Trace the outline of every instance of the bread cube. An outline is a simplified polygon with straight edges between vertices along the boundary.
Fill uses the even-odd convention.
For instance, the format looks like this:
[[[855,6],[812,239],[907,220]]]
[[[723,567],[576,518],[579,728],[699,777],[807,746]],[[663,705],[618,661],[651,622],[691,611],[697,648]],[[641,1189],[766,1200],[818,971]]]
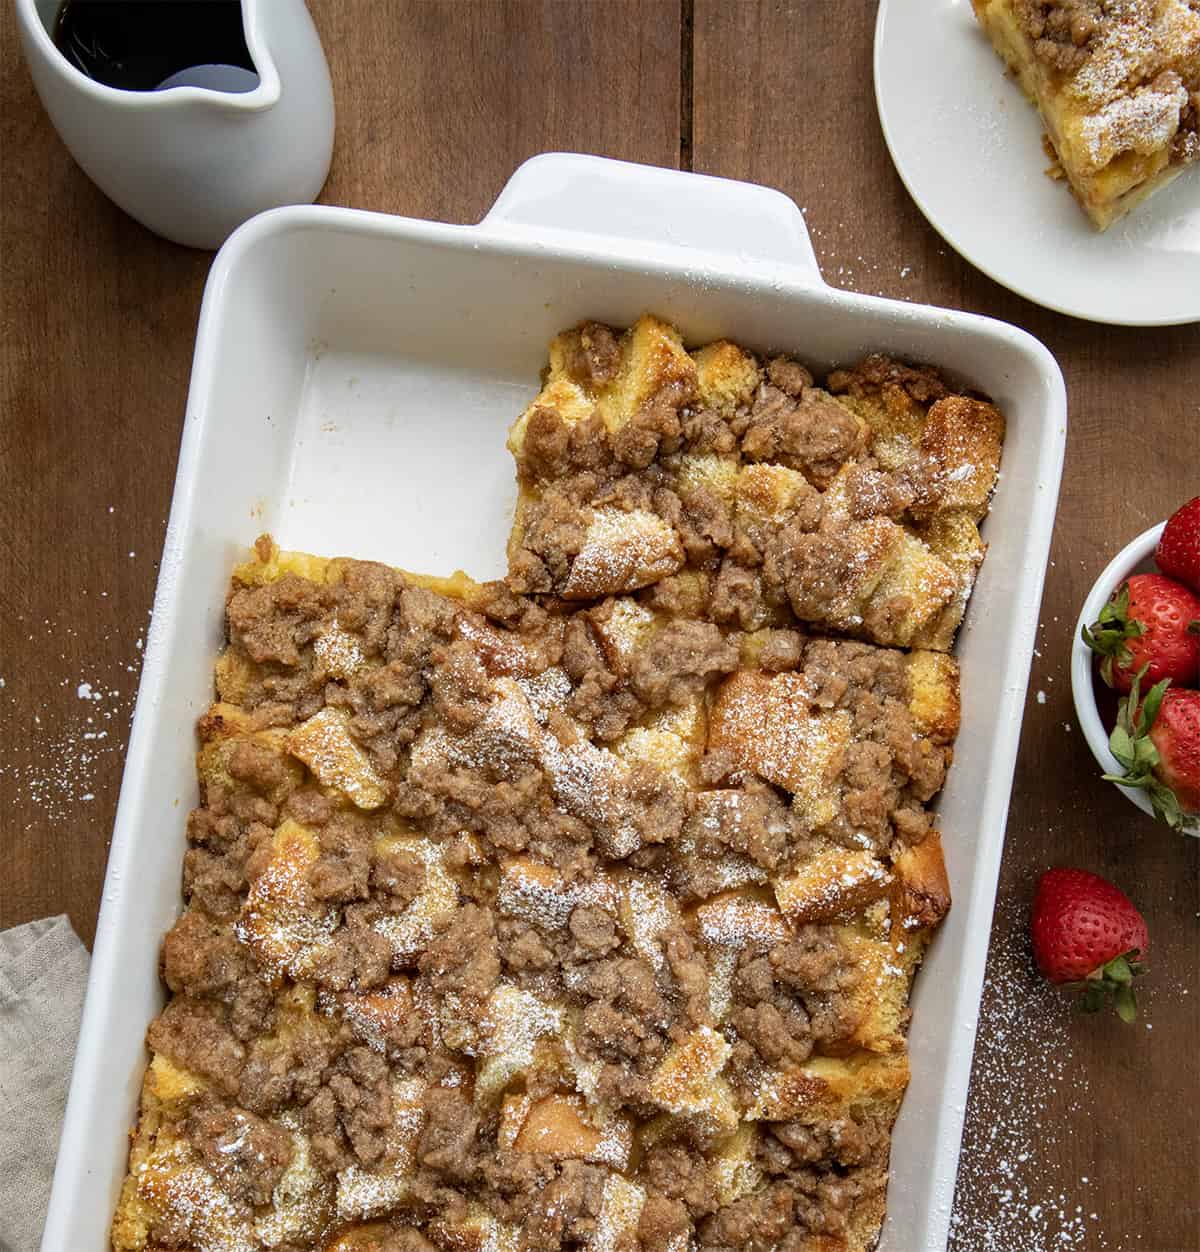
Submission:
[[[506,1095],[501,1109],[500,1142],[520,1152],[544,1154],[560,1160],[573,1159],[624,1169],[628,1163],[632,1146],[632,1121],[621,1114],[595,1115],[580,1096],[571,1093],[549,1095],[533,1101],[528,1095]]]
[[[313,642],[313,654],[328,676],[337,680],[348,681],[366,664],[358,638],[332,622],[326,626]]]
[[[197,771],[204,788],[215,787],[227,793],[244,786],[230,771],[232,764],[236,769],[235,756],[242,745],[251,745],[257,754],[269,759],[276,768],[278,777],[269,786],[257,781],[253,783],[270,803],[279,803],[301,780],[303,772],[299,764],[288,758],[286,747],[287,731],[277,728],[255,730],[251,715],[231,703],[219,702],[210,707],[198,722],[197,731],[201,744],[197,756]]]
[[[372,1222],[365,1224],[357,1224],[350,1228],[341,1230],[333,1240],[325,1244],[322,1252],[382,1252],[388,1240],[394,1236],[394,1229],[390,1223],[380,1222]]]
[[[810,1121],[835,1120],[848,1115],[851,1105],[876,1115],[888,1125],[894,1117],[909,1078],[908,1058],[902,1051],[883,1055],[863,1054],[845,1058],[818,1056],[801,1065],[767,1074],[757,1099],[745,1115],[750,1121]]]
[[[520,1229],[516,1226],[499,1220],[480,1204],[471,1202],[461,1217],[440,1216],[430,1222],[426,1232],[438,1248],[448,1252],[520,1252]]]
[[[200,1248],[253,1248],[257,1242],[254,1236],[251,1211],[232,1202],[212,1174],[199,1163],[193,1150],[184,1141],[160,1138],[145,1160],[141,1161],[136,1178],[136,1193],[141,1206],[141,1222],[122,1206],[114,1223],[113,1242],[119,1252],[125,1252],[125,1248],[145,1248],[145,1242],[123,1243],[127,1233],[137,1239],[140,1225],[149,1232],[164,1215],[170,1214],[173,1228],[191,1245]]]
[[[673,326],[650,314],[644,314],[621,338],[621,361],[614,380],[598,392],[598,412],[610,431],[616,431],[626,424],[649,402],[662,393],[674,398],[676,404],[689,398],[695,390],[697,370],[695,364],[684,349],[679,331]],[[554,348],[551,352],[552,370],[554,365]]]
[[[663,971],[666,964],[661,941],[662,934],[678,921],[678,906],[674,898],[659,881],[648,875],[630,874],[621,883],[622,889],[619,910],[620,923],[634,951],[656,971]]]
[[[287,818],[274,833],[267,865],[250,886],[236,925],[237,938],[250,946],[261,965],[277,976],[310,977],[329,948],[339,921],[338,911],[317,901],[309,888],[308,874],[321,855],[317,835],[298,823]]]
[[[699,782],[699,762],[703,753],[706,729],[703,696],[698,693],[684,705],[657,710],[640,725],[632,727],[614,743],[613,749],[619,757],[630,764],[643,761],[676,778],[685,785],[695,787]]]
[[[198,1075],[178,1065],[164,1054],[156,1052],[152,1057],[145,1079],[146,1095],[153,1098],[164,1114],[173,1117],[178,1117],[184,1114],[191,1103],[209,1089],[209,1083]]]
[[[976,575],[985,555],[986,549],[972,516],[962,509],[936,512],[917,532],[931,551],[952,570],[958,582],[958,591],[941,613],[913,636],[913,646],[946,652],[951,648],[974,585]]]
[[[364,810],[373,810],[383,805],[388,797],[387,787],[376,772],[369,758],[350,735],[345,714],[334,708],[326,707],[297,727],[288,736],[286,742],[288,751],[305,764],[323,786],[336,790],[357,807]]]
[[[779,909],[797,924],[827,921],[854,911],[887,894],[893,880],[886,866],[870,852],[833,847],[806,858],[788,872],[772,881]]]
[[[953,571],[919,539],[891,523],[887,523],[896,541],[870,592],[862,601],[858,615],[871,621],[873,638],[881,643],[902,646],[909,646],[921,630],[933,622],[958,595],[959,581]]]
[[[893,864],[899,888],[899,895],[893,912],[894,938],[899,930],[913,936],[918,931],[930,931],[937,926],[949,910],[951,901],[949,883],[940,836],[935,830],[918,844],[902,853]]]
[[[738,1122],[738,1114],[729,1085],[721,1073],[732,1049],[720,1034],[708,1027],[700,1027],[672,1046],[652,1074],[649,1086],[649,1098],[661,1108],[686,1122],[692,1133],[703,1140],[713,1140],[732,1133]]]
[[[619,356],[614,368],[602,379],[580,377],[575,363],[590,329],[587,325],[559,334],[550,344],[548,373],[541,392],[510,428],[508,446],[520,463],[529,416],[537,408],[552,409],[571,426],[596,412],[610,432],[627,424],[642,407],[663,392],[676,398],[676,403],[690,396],[696,384],[696,366],[684,349],[678,330],[652,315],[643,315],[618,341]]]
[[[729,891],[706,900],[694,910],[695,924],[700,936],[706,944],[738,950],[747,947],[768,948],[793,937],[794,930],[782,913],[767,902],[746,892]]]
[[[756,463],[744,466],[738,473],[735,488],[737,522],[750,528],[759,527],[775,528],[789,521],[802,506],[815,507],[822,497],[799,471],[775,463]]]
[[[588,618],[609,664],[618,673],[627,672],[634,654],[644,646],[653,634],[663,623],[662,617],[630,596],[621,596],[588,613]]]
[[[709,1167],[718,1204],[722,1206],[729,1205],[758,1189],[763,1183],[763,1174],[756,1162],[756,1148],[759,1132],[754,1122],[743,1121],[726,1141],[714,1149]]]
[[[509,857],[502,863],[497,901],[498,911],[503,915],[520,918],[550,930],[559,930],[565,927],[576,904],[576,891],[555,868],[527,857]]]
[[[795,811],[815,829],[833,818],[837,803],[835,785],[841,755],[851,738],[851,719],[845,711],[811,711],[808,686],[802,675],[786,672],[773,676],[757,671],[739,671],[729,676],[719,687],[710,716],[708,742],[709,751],[725,751],[739,767],[793,793]]]
[[[311,1140],[303,1131],[297,1114],[288,1110],[279,1120],[292,1134],[293,1144],[292,1158],[274,1190],[271,1208],[254,1220],[254,1234],[265,1248],[276,1248],[289,1242],[297,1244],[317,1239],[326,1229],[333,1212],[335,1190],[313,1160]]]
[[[700,454],[684,454],[678,457],[675,466],[675,491],[686,501],[690,495],[702,489],[706,490],[723,502],[732,506],[743,470],[739,470],[738,462],[733,458],[712,453]]]
[[[500,984],[490,997],[482,1026],[484,1035],[476,1070],[475,1099],[477,1106],[488,1107],[497,1104],[509,1084],[518,1077],[525,1078],[534,1067],[539,1040],[561,1038],[567,1021],[564,1006],[542,1000],[533,993],[508,984]]]
[[[763,376],[759,363],[753,355],[727,340],[718,340],[705,346],[691,354],[696,370],[698,406],[711,410],[728,419],[739,409],[751,404]]]
[[[936,467],[937,498],[928,510],[922,510],[920,503],[913,508],[914,516],[920,517],[923,512],[963,510],[977,521],[985,515],[999,468],[1005,429],[1005,418],[991,403],[961,395],[952,395],[936,401],[929,409],[919,439],[920,452]]]
[[[601,1204],[595,1230],[587,1245],[589,1252],[624,1252],[637,1245],[637,1229],[646,1198],[644,1189],[617,1174],[611,1174],[605,1182],[601,1197]]]
[[[613,507],[593,509],[582,545],[559,592],[566,600],[583,600],[629,592],[651,584],[679,570],[684,564],[684,552],[674,528],[658,515],[643,509],[624,510]]]
[[[337,1011],[359,1040],[381,1054],[390,1055],[396,1050],[393,1042],[395,1033],[401,1031],[406,1034],[412,1030],[414,1022],[419,1022],[423,1047],[432,1045],[432,1028],[415,999],[409,979],[403,976],[393,976],[382,987],[368,991],[348,991],[321,994],[318,1001],[323,1009]]]
[[[889,937],[865,933],[861,923],[839,925],[836,929],[838,943],[854,970],[854,982],[842,992],[848,1000],[847,1018],[854,1024],[841,1039],[824,1041],[822,1048],[827,1054],[847,1056],[863,1052],[883,1054],[904,1051],[908,1018],[908,997],[914,964],[900,959]]]
[[[958,663],[953,657],[941,652],[922,650],[909,653],[906,662],[909,693],[908,706],[920,732],[939,745],[951,745],[958,734],[961,712]]]

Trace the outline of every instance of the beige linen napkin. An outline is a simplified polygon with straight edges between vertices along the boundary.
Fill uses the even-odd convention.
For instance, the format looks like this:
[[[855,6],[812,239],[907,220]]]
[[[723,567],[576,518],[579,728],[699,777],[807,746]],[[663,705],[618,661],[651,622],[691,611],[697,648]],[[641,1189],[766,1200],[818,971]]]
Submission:
[[[36,1252],[42,1234],[87,979],[89,958],[66,916],[57,916],[0,932],[0,1252]]]

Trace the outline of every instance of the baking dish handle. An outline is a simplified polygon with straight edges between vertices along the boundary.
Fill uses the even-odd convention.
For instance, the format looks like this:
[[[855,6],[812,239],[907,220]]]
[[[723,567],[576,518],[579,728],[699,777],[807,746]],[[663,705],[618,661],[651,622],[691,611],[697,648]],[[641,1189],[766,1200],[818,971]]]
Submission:
[[[579,154],[547,153],[528,159],[515,172],[479,227],[491,236],[563,244],[573,236],[588,236],[593,251],[599,240],[610,254],[636,258],[688,252],[691,266],[710,258],[713,265],[728,270],[731,261],[740,269],[789,270],[796,281],[820,285],[821,275],[803,217],[797,205],[781,192],[755,184]]]

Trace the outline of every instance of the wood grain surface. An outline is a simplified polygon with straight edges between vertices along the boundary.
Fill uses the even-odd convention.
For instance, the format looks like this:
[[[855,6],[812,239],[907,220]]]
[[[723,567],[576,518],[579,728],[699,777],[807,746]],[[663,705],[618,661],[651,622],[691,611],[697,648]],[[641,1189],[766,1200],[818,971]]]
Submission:
[[[1169,835],[1103,786],[1073,720],[1067,666],[1071,627],[1084,594],[1112,551],[1200,488],[1200,327],[1137,331],[1095,326],[1049,313],[1003,290],[960,260],[927,225],[899,183],[880,135],[871,86],[871,0],[693,0],[388,0],[309,0],[331,64],[339,116],[334,164],[322,201],[451,221],[477,221],[521,159],[543,149],[570,149],[766,182],[803,205],[826,279],[842,287],[991,314],[1025,327],[1049,345],[1065,370],[1071,402],[1067,464],[1023,731],[950,1246],[962,1252],[1100,1251],[1185,1252],[1200,1248],[1199,991],[1188,992],[1198,970],[1199,842]],[[199,300],[210,257],[157,240],[108,203],[71,162],[40,108],[18,51],[11,4],[0,7],[0,799],[0,927],[64,910],[90,943],[173,478]],[[1155,964],[1138,1026],[1078,1017],[1030,976],[1024,929],[1033,879],[1051,864],[1082,864],[1125,885],[1149,918]]]

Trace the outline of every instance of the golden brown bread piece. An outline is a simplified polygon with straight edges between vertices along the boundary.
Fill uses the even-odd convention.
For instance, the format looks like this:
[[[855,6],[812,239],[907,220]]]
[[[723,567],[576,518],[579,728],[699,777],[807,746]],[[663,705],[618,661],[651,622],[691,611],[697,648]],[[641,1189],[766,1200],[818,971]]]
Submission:
[[[1190,0],[1158,0],[1154,3],[1091,6],[1085,11],[1040,0],[972,0],[976,16],[997,52],[1041,115],[1046,131],[1042,141],[1053,161],[1046,174],[1064,181],[1097,230],[1104,230],[1200,160],[1200,12]]]

